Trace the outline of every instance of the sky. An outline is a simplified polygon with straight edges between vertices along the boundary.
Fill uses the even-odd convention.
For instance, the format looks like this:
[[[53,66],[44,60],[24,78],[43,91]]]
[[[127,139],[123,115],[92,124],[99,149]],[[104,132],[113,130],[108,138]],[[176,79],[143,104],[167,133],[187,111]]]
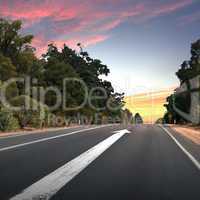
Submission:
[[[166,89],[157,91],[153,91],[137,94],[130,96],[125,97],[125,103],[126,101],[125,108],[126,108],[134,114],[138,113],[142,116],[144,123],[153,123],[157,121],[159,119],[163,118],[165,111],[166,113],[166,108],[163,106],[166,102],[166,97],[170,95],[173,92],[174,88],[170,88]]]
[[[76,48],[76,43],[81,42],[84,48],[93,57],[101,59],[104,64],[107,64],[111,71],[110,75],[106,78],[112,81],[116,91],[124,91],[126,95],[130,95],[151,90],[157,90],[174,87],[179,84],[175,74],[182,62],[190,58],[190,44],[200,38],[200,0],[0,0],[0,17],[11,19],[21,19],[24,23],[22,33],[30,33],[35,35],[32,45],[37,48],[37,55],[40,56],[46,50],[48,43],[54,42],[59,48],[65,43],[72,48]]]

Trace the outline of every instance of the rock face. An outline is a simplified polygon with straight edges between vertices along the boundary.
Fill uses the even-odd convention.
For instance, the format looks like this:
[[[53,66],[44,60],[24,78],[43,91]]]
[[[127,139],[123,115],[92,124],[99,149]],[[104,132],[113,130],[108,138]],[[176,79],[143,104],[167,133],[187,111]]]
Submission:
[[[178,89],[177,87],[175,94],[178,95],[184,92],[189,92],[191,97],[190,113],[186,113],[179,109],[174,105],[174,110],[180,115],[187,120],[195,124],[200,124],[200,75],[199,75],[194,78],[189,80],[187,83],[183,83]]]

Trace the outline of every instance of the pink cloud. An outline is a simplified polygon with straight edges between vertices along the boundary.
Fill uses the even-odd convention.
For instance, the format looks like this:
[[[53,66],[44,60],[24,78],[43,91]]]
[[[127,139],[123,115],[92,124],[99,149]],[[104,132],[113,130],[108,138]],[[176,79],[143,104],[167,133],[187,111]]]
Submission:
[[[54,41],[46,41],[44,37],[41,35],[36,37],[35,37],[32,43],[33,46],[37,47],[37,51],[36,53],[38,57],[39,57],[46,52],[47,48],[48,48],[48,44],[51,43],[55,44],[59,49],[63,47],[64,43],[65,44],[74,49],[77,49],[77,43],[79,43],[79,42],[85,46],[83,47],[85,47],[97,44],[97,43],[102,42],[108,39],[110,37],[107,35],[96,35],[81,37],[73,37],[69,39],[58,39]]]
[[[200,12],[195,12],[195,13],[181,17],[179,19],[180,25],[182,26],[196,22],[200,21]]]
[[[147,8],[144,3],[140,3],[139,5],[138,3],[135,7],[131,7],[121,13],[121,17],[124,18],[130,17],[134,17],[139,15],[139,16],[144,13],[145,13],[145,11]]]
[[[153,3],[144,1],[144,3],[134,4],[122,9],[119,7],[123,5],[123,1],[119,0],[106,0],[104,3],[104,0],[94,0],[96,1],[89,0],[85,3],[69,1],[59,0],[51,0],[50,2],[47,0],[39,1],[37,2],[33,1],[19,0],[14,2],[10,0],[6,1],[4,0],[0,0],[1,5],[0,10],[1,16],[9,17],[15,19],[22,19],[26,21],[37,22],[42,19],[48,17],[52,18],[53,21],[68,20],[72,19],[77,18],[84,21],[85,19],[85,24],[88,24],[87,21],[94,22],[94,20],[100,20],[109,18],[113,16],[117,17],[119,21],[122,18],[132,17],[140,15],[152,16],[156,16],[173,12],[192,3],[194,0],[179,0],[166,4],[158,4],[153,1]],[[113,10],[107,12],[102,5],[106,3],[113,6]]]
[[[0,11],[2,16],[4,16],[16,19],[17,18],[28,20],[34,20],[49,16],[50,13],[54,12],[55,8],[56,7],[50,7],[50,5],[48,6],[44,1],[43,5],[34,4],[33,2],[29,1],[17,1],[13,2],[9,1],[3,1],[3,3],[0,7]]]
[[[193,0],[180,0],[176,2],[163,5],[160,6],[159,9],[157,9],[152,12],[152,16],[156,16],[165,14],[173,12],[180,9],[193,3]]]
[[[107,31],[111,30],[120,25],[123,21],[122,19],[116,19],[112,20],[102,24],[101,26],[94,27],[94,30],[99,31]]]
[[[108,39],[110,37],[107,35],[96,35],[88,38],[86,38],[85,42],[83,38],[82,44],[84,44],[86,46],[94,45],[98,43],[102,42]]]
[[[33,29],[36,36],[33,42],[34,46],[38,47],[38,54],[44,51],[45,47],[49,42],[54,41],[60,46],[61,43],[66,41],[59,38],[72,38],[67,40],[73,47],[72,43],[81,42],[87,46],[95,44],[104,41],[109,37],[107,32],[117,27],[124,22],[132,18],[134,22],[139,22],[149,20],[149,19],[174,12],[193,3],[193,0],[176,0],[165,3],[160,3],[153,0],[144,0],[139,3],[130,3],[130,1],[124,0],[88,0],[83,2],[82,0],[33,0],[20,0],[16,1],[10,0],[0,0],[0,16],[15,19],[21,19],[25,22],[24,29],[26,30]]]
[[[97,44],[97,43],[102,42],[108,39],[110,37],[107,35],[91,35],[93,36],[77,37],[73,37],[69,39],[63,40],[58,40],[54,41],[54,44],[56,44],[58,48],[62,47],[64,43],[65,44],[71,47],[72,48],[76,49],[77,47],[77,43],[79,43],[79,42],[85,46],[83,47],[85,47]]]

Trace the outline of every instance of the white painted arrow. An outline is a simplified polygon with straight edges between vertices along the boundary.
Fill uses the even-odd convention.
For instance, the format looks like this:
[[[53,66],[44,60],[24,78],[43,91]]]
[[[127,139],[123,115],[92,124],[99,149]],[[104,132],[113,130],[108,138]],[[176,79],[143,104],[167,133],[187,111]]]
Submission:
[[[26,200],[43,199],[47,200],[49,199],[54,195],[63,187],[75,177],[90,164],[96,159],[104,152],[116,142],[124,135],[127,133],[131,133],[126,129],[123,130],[115,131],[115,134],[114,134],[82,154],[72,160],[56,170],[35,183],[30,186],[23,191],[19,194],[11,198],[10,200]]]
[[[115,133],[121,133],[122,134],[131,133],[129,130],[125,129],[121,130],[119,130],[112,132]]]

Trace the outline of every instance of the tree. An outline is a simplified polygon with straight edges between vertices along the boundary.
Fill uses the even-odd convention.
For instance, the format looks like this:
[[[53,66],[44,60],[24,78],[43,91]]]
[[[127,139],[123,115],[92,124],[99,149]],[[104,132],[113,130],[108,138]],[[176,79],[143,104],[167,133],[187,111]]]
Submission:
[[[103,64],[100,60],[91,58],[88,53],[84,51],[80,43],[77,45],[81,48],[79,53],[77,53],[64,44],[64,46],[60,52],[54,44],[50,44],[47,53],[42,57],[48,62],[45,66],[45,73],[46,75],[45,82],[49,83],[49,80],[51,80],[51,85],[57,85],[60,80],[67,77],[78,77],[85,82],[85,83],[90,91],[93,88],[100,87],[106,91],[107,97],[106,99],[96,100],[93,103],[94,107],[99,108],[105,106],[109,99],[118,109],[118,114],[119,114],[123,105],[122,98],[123,100],[123,94],[115,93],[111,83],[107,81],[101,79],[100,76],[107,76],[110,71],[107,66]],[[63,71],[66,66],[70,67],[70,71],[74,70],[73,75],[66,73]],[[106,112],[108,116],[111,112],[116,114],[116,111],[110,111],[107,107],[104,111],[104,115]],[[101,95],[99,91],[95,91],[93,95]],[[85,105],[85,108],[89,109],[90,111],[86,113],[91,113],[88,105]],[[56,66],[59,62],[63,66]],[[56,68],[59,69],[56,73]],[[85,113],[85,109],[82,109],[81,112],[84,110]],[[80,99],[77,95],[77,99]],[[94,109],[93,113],[96,111]]]
[[[122,119],[123,123],[127,125],[130,124],[134,123],[134,120],[133,115],[130,111],[130,110],[126,108],[127,109],[122,110],[121,115],[121,119],[122,117],[121,121]]]
[[[33,36],[31,35],[21,35],[22,22],[18,20],[14,21],[7,20],[3,19],[0,19],[0,75],[0,79],[4,81],[12,77],[21,77],[30,76],[32,80],[34,78],[42,79],[43,66],[42,61],[38,60],[34,54],[35,50],[34,48],[30,46]],[[24,84],[20,83],[17,83],[18,91],[19,89],[19,94],[24,94]]]
[[[200,65],[200,39],[196,41],[197,42],[192,43],[191,48],[191,56],[192,54],[191,61],[191,65],[195,65],[193,66],[195,67]]]
[[[17,73],[16,71],[16,67],[13,65],[11,60],[9,59],[11,58],[6,57],[1,54],[0,55],[0,79],[1,81],[5,81],[11,78],[16,77]]]
[[[24,99],[29,99],[33,102],[40,104],[41,103],[46,103],[49,107],[55,105],[57,98],[54,92],[47,92],[49,87],[53,88],[57,88],[57,92],[62,95],[66,95],[64,101],[63,98],[59,107],[53,111],[53,114],[65,116],[68,115],[75,115],[79,112],[84,114],[91,118],[97,110],[94,108],[105,107],[105,109],[98,111],[100,116],[104,116],[111,117],[120,116],[124,104],[123,100],[124,94],[117,93],[115,92],[111,82],[102,79],[110,73],[110,71],[107,65],[103,64],[101,60],[95,58],[91,58],[88,52],[85,51],[80,43],[76,45],[81,49],[77,52],[64,44],[62,49],[60,50],[53,44],[49,44],[47,52],[43,55],[43,59],[38,59],[35,54],[36,49],[31,46],[32,35],[21,34],[22,22],[18,20],[12,21],[10,20],[0,19],[0,84],[2,84],[9,79],[15,77],[24,78],[28,76],[32,84],[31,91],[36,91],[38,88],[46,94],[44,102],[37,102],[40,100],[37,95],[31,94],[28,97],[25,93],[25,87],[23,82],[14,82],[9,88],[6,95],[9,97],[9,101],[25,107]],[[82,104],[85,96],[85,92],[81,84],[73,81],[67,83],[65,89],[63,86],[63,79],[72,78],[78,79],[86,84],[89,91],[92,91],[93,88],[100,88],[107,93],[106,98],[98,99],[96,98],[93,103],[94,107],[90,106],[87,102],[84,107],[78,110],[69,111],[63,110],[61,106],[64,105],[68,108],[72,108],[77,107]],[[19,122],[22,127],[27,125],[32,118],[37,118],[36,121],[40,121],[37,114],[28,110],[25,110],[16,115]],[[100,96],[102,95],[100,90],[94,90],[93,95]],[[92,118],[90,122],[94,121]]]
[[[200,40],[197,40],[197,41],[191,44],[191,59],[189,61],[185,61],[181,64],[181,68],[176,73],[177,76],[181,82],[182,83],[194,77],[199,74],[200,74]]]
[[[178,123],[183,123],[181,122],[186,121],[174,110],[174,106],[175,106],[180,109],[186,112],[189,112],[190,107],[189,104],[190,99],[188,99],[187,95],[185,98],[185,96],[172,94],[168,97],[167,98],[167,103],[163,105],[165,106],[167,111],[164,116],[164,122],[167,123],[171,124]]]
[[[17,76],[16,68],[15,67],[12,63],[10,59],[4,56],[0,53],[0,90],[2,90],[1,86],[2,86],[4,82],[11,78],[13,78]],[[8,100],[9,100],[17,95],[18,95],[18,89],[16,83],[13,83],[8,86],[10,87],[7,87],[5,95]]]
[[[134,118],[135,120],[135,124],[143,124],[143,120],[140,114],[138,113],[136,113]]]
[[[84,96],[84,92],[83,90],[77,82],[67,82],[65,86],[66,91],[63,91],[63,81],[68,78],[79,78],[79,76],[78,75],[70,64],[63,61],[59,60],[57,56],[56,57],[57,52],[57,48],[55,48],[55,55],[52,51],[51,53],[52,48],[51,46],[48,53],[47,61],[44,66],[44,79],[45,87],[53,87],[51,86],[58,88],[62,95],[66,94],[66,102],[64,102],[63,101],[59,108],[56,112],[62,112],[62,108],[63,102],[65,105],[65,106],[69,108],[79,106],[83,100]],[[50,106],[54,106],[56,102],[56,98],[55,93],[48,93],[46,98],[46,102],[45,103]]]
[[[33,38],[33,36],[32,35],[28,35],[22,36],[20,33],[22,23],[20,20],[12,21],[7,20],[3,19],[0,19],[0,51],[4,56],[9,57],[13,60],[11,61],[15,61],[16,56],[26,48],[31,42]]]

